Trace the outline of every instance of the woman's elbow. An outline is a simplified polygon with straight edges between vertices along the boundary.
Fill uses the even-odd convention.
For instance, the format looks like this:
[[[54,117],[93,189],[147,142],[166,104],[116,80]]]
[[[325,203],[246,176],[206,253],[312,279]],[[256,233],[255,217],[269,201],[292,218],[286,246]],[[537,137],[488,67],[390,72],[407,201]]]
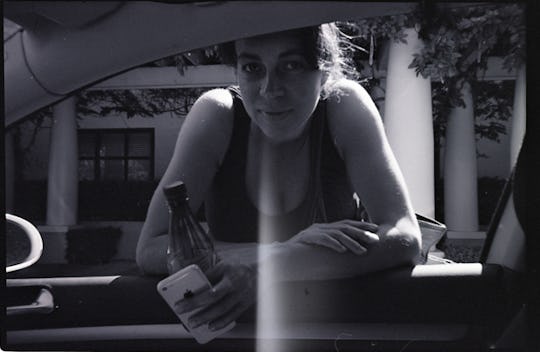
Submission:
[[[396,260],[402,265],[415,265],[420,262],[421,254],[421,233],[418,227],[414,226],[407,231],[401,232],[397,237],[397,245],[399,249],[396,255]]]
[[[402,231],[388,236],[383,241],[386,253],[385,257],[390,261],[389,266],[399,267],[400,266],[412,266],[418,264],[420,259],[421,245],[421,237],[419,229],[414,231],[414,229],[406,232]]]
[[[419,233],[417,234],[402,234],[400,240],[401,243],[400,248],[400,252],[397,257],[402,265],[415,265],[419,263],[421,255],[421,237]]]

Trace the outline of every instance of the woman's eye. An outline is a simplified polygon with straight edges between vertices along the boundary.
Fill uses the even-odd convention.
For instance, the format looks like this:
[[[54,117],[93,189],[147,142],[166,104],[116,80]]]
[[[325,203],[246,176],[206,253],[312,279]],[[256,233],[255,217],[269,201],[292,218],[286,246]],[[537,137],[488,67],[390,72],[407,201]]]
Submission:
[[[249,73],[258,73],[263,72],[263,67],[261,64],[257,63],[248,63],[241,66],[242,70],[243,71]]]
[[[283,71],[288,72],[299,72],[304,70],[306,66],[303,62],[299,61],[287,61],[283,63],[282,66]]]

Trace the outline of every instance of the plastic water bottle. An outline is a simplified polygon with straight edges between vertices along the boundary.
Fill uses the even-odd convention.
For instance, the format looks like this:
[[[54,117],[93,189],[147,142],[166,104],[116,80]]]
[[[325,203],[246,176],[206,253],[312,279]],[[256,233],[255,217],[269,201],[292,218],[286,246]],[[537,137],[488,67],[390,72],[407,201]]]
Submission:
[[[167,263],[169,274],[172,274],[185,267],[192,264],[198,265],[201,269],[205,273],[217,264],[218,258],[214,248],[213,240],[210,236],[201,226],[194,216],[189,206],[187,191],[185,184],[181,181],[179,181],[163,187],[163,191],[166,197],[169,209],[169,244],[167,252]]]

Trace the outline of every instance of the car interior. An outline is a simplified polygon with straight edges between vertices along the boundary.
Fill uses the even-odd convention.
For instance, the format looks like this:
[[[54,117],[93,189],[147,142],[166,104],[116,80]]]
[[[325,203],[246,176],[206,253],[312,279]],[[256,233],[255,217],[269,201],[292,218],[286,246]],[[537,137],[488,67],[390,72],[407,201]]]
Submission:
[[[254,307],[241,316],[234,329],[204,345],[197,344],[155,289],[162,277],[143,276],[134,265],[113,269],[94,269],[87,275],[73,276],[73,269],[65,273],[37,275],[33,268],[43,250],[43,241],[36,227],[24,219],[10,214],[5,217],[6,249],[6,272],[4,292],[5,315],[3,323],[2,350],[233,351],[265,350],[261,346],[278,342],[280,351],[536,351],[540,349],[540,297],[538,221],[534,210],[540,207],[530,171],[539,164],[540,156],[534,145],[533,129],[528,127],[516,165],[507,180],[488,227],[479,260],[473,263],[456,263],[451,261],[397,268],[353,278],[334,280],[286,282],[274,287],[281,295],[282,313],[272,317],[276,330],[259,337],[256,330],[257,313]],[[100,2],[91,7],[85,2],[79,3],[81,15],[70,17],[70,10],[55,2],[9,2],[4,3],[5,17],[24,24],[52,19],[54,23],[39,37],[25,36],[26,45],[37,45],[49,61],[34,69],[44,74],[44,82],[25,80],[12,89],[9,83],[28,72],[5,72],[5,128],[24,119],[30,112],[53,103],[70,94],[144,63],[169,55],[241,37],[245,32],[245,27],[223,20],[239,12],[240,4],[233,2],[217,5],[212,1],[175,5],[167,1],[154,2],[155,7],[141,3],[127,5],[120,1]],[[408,11],[412,3],[386,3],[343,2],[343,8],[324,2],[292,2],[291,7],[273,7],[272,2],[262,2],[263,10],[253,3],[241,10],[252,15],[250,35],[347,18],[352,13],[370,16]],[[76,55],[60,58],[54,51],[74,42],[89,62],[76,72],[70,68],[81,57]],[[165,35],[158,41],[136,46],[141,37],[150,38],[149,33],[185,30],[191,40],[181,43],[172,35]],[[88,30],[94,25],[115,34],[101,40],[101,47],[94,46],[96,31]],[[113,47],[122,36],[126,38],[117,56],[103,55],[102,49]],[[145,10],[151,25],[139,23],[130,27],[122,24],[140,15]],[[284,16],[278,25],[263,13]],[[69,72],[60,77],[57,73],[62,66]],[[214,31],[204,30],[211,23]],[[430,219],[418,217],[428,225]],[[60,41],[65,35],[67,44]]]

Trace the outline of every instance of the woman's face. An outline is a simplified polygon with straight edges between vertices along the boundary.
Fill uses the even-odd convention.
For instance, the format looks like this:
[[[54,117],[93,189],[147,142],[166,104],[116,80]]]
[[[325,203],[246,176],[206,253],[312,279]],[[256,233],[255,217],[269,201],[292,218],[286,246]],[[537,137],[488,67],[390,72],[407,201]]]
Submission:
[[[237,58],[237,76],[245,108],[252,120],[268,138],[277,143],[292,140],[299,137],[305,129],[311,116],[317,105],[324,81],[322,72],[308,64],[300,38],[290,33],[279,33],[257,37],[239,40],[235,42],[235,46]]]

